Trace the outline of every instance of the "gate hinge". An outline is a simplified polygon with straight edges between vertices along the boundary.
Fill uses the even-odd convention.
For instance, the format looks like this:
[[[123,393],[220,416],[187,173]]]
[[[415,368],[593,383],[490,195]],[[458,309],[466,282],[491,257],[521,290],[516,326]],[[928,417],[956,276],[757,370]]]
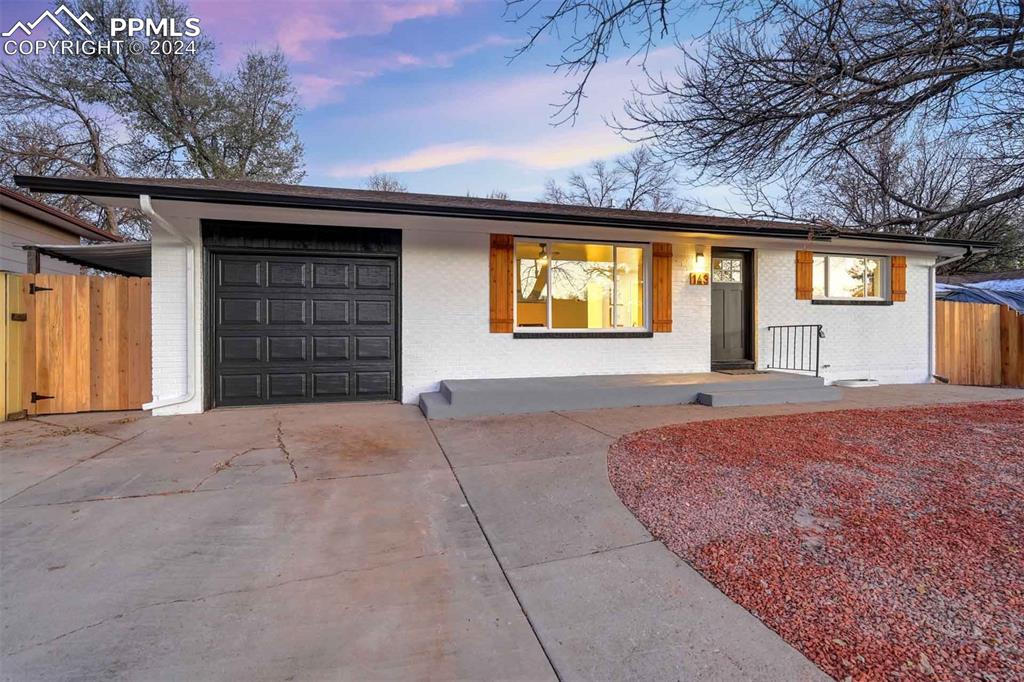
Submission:
[[[48,399],[52,399],[56,396],[42,395],[37,393],[33,391],[30,399],[33,404],[39,401]]]
[[[10,316],[11,321],[17,321],[22,322],[27,321],[27,313],[11,313]]]
[[[33,295],[38,292],[45,291],[52,291],[52,288],[38,286],[34,283],[29,283],[29,294]]]

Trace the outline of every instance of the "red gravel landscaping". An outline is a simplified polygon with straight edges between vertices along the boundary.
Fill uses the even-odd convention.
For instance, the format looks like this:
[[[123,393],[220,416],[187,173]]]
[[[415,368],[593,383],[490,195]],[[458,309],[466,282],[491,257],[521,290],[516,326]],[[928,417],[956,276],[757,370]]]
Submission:
[[[688,423],[630,434],[614,444],[609,455],[609,478],[621,499],[657,538],[836,679],[1024,680],[1024,400],[992,403],[886,410],[864,410]]]

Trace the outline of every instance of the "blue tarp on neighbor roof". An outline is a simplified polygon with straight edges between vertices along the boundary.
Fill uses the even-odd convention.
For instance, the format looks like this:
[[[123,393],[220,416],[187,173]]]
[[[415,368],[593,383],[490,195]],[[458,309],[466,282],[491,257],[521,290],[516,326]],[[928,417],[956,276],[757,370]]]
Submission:
[[[959,284],[936,284],[936,299],[958,302],[1005,304],[1020,313],[1024,313],[1024,279],[1008,279]]]

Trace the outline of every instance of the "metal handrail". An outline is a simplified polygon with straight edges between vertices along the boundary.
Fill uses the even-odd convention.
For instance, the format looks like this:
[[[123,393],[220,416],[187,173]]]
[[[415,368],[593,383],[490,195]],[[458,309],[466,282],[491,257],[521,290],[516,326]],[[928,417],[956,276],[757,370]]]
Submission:
[[[784,371],[814,372],[816,378],[820,373],[820,341],[825,336],[821,324],[814,325],[774,325],[766,327],[771,334],[772,343],[770,359],[767,368]]]

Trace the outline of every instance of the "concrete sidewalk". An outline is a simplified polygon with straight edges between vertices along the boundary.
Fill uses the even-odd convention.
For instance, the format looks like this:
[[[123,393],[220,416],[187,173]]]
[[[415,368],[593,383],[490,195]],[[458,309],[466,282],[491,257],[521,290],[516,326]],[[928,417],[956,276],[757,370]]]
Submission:
[[[620,435],[646,428],[689,421],[850,409],[898,407],[922,404],[1024,398],[1024,391],[935,385],[845,389],[840,402],[709,409],[698,405],[606,409],[576,412],[502,416],[431,422],[433,428],[495,552],[561,680],[625,679],[750,680],[828,679],[826,675],[745,610],[735,604],[652,537],[621,504],[607,480],[606,449]]]
[[[649,534],[618,500],[607,479],[606,452],[613,438],[563,415],[547,414],[437,422],[432,425],[481,524],[561,680],[824,680],[828,677],[743,608],[736,605]]]

